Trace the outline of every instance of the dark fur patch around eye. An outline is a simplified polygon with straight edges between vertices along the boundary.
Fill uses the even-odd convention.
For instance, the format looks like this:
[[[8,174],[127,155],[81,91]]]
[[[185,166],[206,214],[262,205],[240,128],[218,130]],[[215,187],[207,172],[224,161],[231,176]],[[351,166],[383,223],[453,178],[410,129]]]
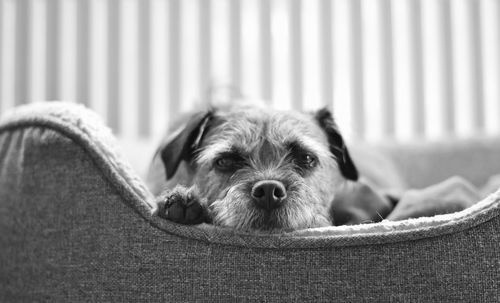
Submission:
[[[289,151],[289,157],[290,159],[297,169],[297,171],[303,175],[312,170],[318,165],[318,157],[312,152],[306,148],[298,142],[294,141],[287,144],[287,147]]]
[[[225,152],[220,153],[215,159],[213,163],[213,167],[217,170],[221,172],[228,173],[233,172],[245,166],[246,165],[246,161],[241,152],[237,149],[233,149],[233,150]]]

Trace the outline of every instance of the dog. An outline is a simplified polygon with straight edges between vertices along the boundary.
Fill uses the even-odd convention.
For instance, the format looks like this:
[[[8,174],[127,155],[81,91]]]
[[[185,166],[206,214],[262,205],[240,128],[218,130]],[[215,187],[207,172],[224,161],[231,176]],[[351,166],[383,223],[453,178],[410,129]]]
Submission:
[[[237,104],[197,112],[189,116],[180,127],[163,142],[154,157],[147,179],[153,193],[157,196],[158,216],[182,224],[198,224],[204,222],[240,230],[253,231],[279,232],[332,225],[332,208],[336,195],[347,181],[356,184],[359,174],[330,110],[324,109],[309,113],[279,110],[248,104]]]

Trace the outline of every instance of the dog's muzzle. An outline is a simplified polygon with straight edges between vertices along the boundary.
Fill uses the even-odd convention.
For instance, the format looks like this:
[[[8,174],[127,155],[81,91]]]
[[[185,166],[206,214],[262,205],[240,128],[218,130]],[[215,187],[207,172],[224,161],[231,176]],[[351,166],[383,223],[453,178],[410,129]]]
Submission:
[[[285,187],[282,182],[274,180],[261,180],[263,181],[256,182],[253,187],[251,193],[253,199],[256,205],[260,208],[267,210],[272,210],[280,207],[283,203],[287,196]]]

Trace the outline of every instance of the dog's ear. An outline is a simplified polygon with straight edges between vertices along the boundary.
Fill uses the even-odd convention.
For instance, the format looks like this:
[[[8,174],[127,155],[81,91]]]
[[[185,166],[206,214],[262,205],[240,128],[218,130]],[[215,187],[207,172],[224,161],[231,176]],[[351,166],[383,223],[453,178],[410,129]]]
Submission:
[[[350,180],[356,181],[359,176],[358,171],[351,158],[345,143],[329,110],[325,108],[320,110],[315,113],[315,118],[318,122],[320,126],[325,132],[327,135],[330,150],[335,157],[339,165],[339,169],[344,177]]]
[[[174,176],[180,163],[182,160],[189,161],[193,158],[195,151],[199,148],[203,136],[208,129],[209,123],[213,116],[213,111],[197,112],[191,116],[186,123],[171,136],[167,140],[160,149],[161,158],[165,168],[167,180]]]

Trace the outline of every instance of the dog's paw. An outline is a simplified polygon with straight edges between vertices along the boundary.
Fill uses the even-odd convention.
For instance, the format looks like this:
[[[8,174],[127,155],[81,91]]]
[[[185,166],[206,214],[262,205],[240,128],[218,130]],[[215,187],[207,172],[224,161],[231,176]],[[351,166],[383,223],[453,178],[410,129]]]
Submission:
[[[204,209],[197,194],[196,194],[194,190],[181,186],[177,186],[172,190],[168,190],[161,194],[157,199],[158,209],[158,215],[163,218],[178,223],[189,225],[199,224],[204,222],[206,217]]]

